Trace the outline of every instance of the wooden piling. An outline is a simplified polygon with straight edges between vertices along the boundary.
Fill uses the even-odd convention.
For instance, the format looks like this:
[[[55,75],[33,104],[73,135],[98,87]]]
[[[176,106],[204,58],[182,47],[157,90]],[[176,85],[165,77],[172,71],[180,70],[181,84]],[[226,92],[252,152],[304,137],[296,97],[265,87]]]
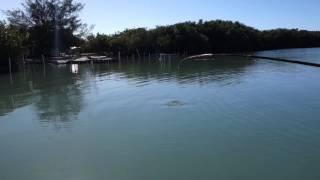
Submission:
[[[141,56],[139,51],[140,50],[136,49],[136,52],[138,56],[140,62],[141,59]]]
[[[44,66],[45,62],[45,59],[43,53],[41,57],[42,59],[42,63]]]
[[[46,71],[45,62],[45,58],[43,54],[42,55],[42,62],[43,68],[43,72],[44,78],[46,75]]]
[[[23,74],[24,80],[26,79],[26,75],[25,68],[26,64],[25,66],[25,55],[23,55],[22,58]]]
[[[118,60],[120,63],[121,59],[121,53],[122,52],[118,51]]]
[[[9,70],[10,76],[12,72],[11,58],[10,56],[8,59]]]
[[[10,83],[13,84],[12,70],[12,66],[11,57],[9,57],[8,60],[9,69],[10,79]]]

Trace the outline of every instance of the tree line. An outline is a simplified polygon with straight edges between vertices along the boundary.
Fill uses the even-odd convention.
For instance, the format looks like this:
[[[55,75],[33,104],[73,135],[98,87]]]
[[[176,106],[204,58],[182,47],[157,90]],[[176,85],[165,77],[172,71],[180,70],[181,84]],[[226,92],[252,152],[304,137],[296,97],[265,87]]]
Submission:
[[[3,31],[0,32],[0,41],[19,42],[18,46],[13,46],[9,43],[5,44],[0,44],[0,48],[4,47],[8,51],[2,51],[0,56],[4,56],[8,55],[15,56],[15,51],[24,50],[24,52],[31,56],[36,57],[43,55],[49,56],[54,53],[53,51],[57,50],[62,52],[67,50],[71,46],[78,46],[84,42],[83,35],[87,28],[86,24],[82,23],[78,13],[84,8],[84,5],[73,0],[25,0],[21,9],[9,10],[4,12],[7,16],[7,25],[4,21],[0,24]],[[7,36],[9,32],[10,36]],[[8,37],[6,39],[2,37]]]
[[[112,35],[98,34],[89,36],[86,41],[82,46],[83,51],[90,52],[111,52],[116,53],[119,51],[128,55],[140,53],[171,53],[184,54],[217,53],[240,52],[248,52],[252,51],[276,49],[293,48],[297,48],[320,47],[320,32],[316,31],[310,31],[295,29],[278,29],[261,31],[238,22],[218,20],[204,22],[201,20],[198,22],[187,22],[164,26],[160,26],[149,30],[145,28],[128,29],[124,31]]]
[[[152,29],[140,28],[128,29],[124,31],[109,35],[99,33],[95,35],[88,33],[90,29],[86,24],[82,22],[79,16],[79,12],[84,8],[84,4],[70,0],[25,0],[21,9],[11,10],[4,12],[7,16],[7,22],[0,22],[0,56],[2,63],[9,56],[13,57],[23,53],[33,57],[40,57],[41,55],[50,56],[56,51],[65,52],[72,46],[81,46],[81,52],[108,53],[118,54],[119,50],[122,54],[130,56],[133,55],[138,56],[151,53],[172,53],[184,55],[206,53],[245,52],[261,50],[288,48],[297,48],[320,47],[320,32],[295,29],[278,29],[262,31],[237,22],[218,20],[211,21],[185,22],[172,25],[162,26],[158,26]]]

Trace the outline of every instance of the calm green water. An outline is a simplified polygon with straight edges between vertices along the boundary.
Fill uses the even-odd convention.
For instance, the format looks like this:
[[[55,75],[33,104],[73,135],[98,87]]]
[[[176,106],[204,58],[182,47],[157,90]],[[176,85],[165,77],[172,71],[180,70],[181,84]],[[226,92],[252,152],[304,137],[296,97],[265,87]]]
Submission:
[[[187,62],[179,65],[175,61],[160,65],[158,61],[151,62],[145,61],[107,65],[88,65],[57,67],[48,65],[44,71],[42,66],[28,66],[25,71],[15,74],[11,85],[9,76],[0,76],[0,180],[99,180],[103,179],[118,180],[192,180],[196,179],[243,180],[281,180],[285,179],[296,180],[318,180],[320,176],[319,168],[320,158],[320,68],[242,58],[219,58],[209,62]],[[320,49],[309,49],[310,53],[319,53]],[[314,55],[311,60],[320,60],[320,56]],[[310,59],[300,53],[300,58]],[[297,49],[295,54],[304,51]]]

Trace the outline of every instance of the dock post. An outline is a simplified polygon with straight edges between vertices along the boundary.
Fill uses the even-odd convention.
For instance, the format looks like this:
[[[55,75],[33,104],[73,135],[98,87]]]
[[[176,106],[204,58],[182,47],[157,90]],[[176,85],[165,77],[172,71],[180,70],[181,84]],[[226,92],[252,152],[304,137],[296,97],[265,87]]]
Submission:
[[[136,49],[136,52],[138,56],[139,62],[141,60],[141,56],[139,51],[140,50]]]
[[[10,79],[10,83],[13,84],[12,72],[12,68],[11,57],[9,57],[8,60],[9,69]]]
[[[25,65],[25,55],[23,55],[22,58],[23,71],[24,81],[26,78]]]
[[[42,62],[43,68],[43,72],[44,78],[46,76],[46,72],[45,59],[44,55],[42,53]]]
[[[120,63],[121,59],[121,53],[122,52],[118,51],[118,60]]]
[[[13,110],[15,107],[15,103],[14,96],[10,96],[11,103]]]
[[[42,54],[41,58],[42,56],[42,63],[44,66],[45,62],[45,58],[43,54]]]
[[[11,57],[9,57],[8,60],[9,70],[10,75],[11,73]]]

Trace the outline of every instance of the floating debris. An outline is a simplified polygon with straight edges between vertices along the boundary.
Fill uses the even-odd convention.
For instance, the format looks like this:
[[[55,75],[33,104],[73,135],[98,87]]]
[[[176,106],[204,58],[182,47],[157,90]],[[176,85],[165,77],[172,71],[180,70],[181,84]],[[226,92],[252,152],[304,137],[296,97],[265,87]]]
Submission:
[[[207,53],[209,54],[204,54],[192,56],[187,57],[183,59],[183,61],[186,60],[195,59],[204,58],[208,59],[208,57],[211,57],[215,55],[213,54]]]
[[[178,107],[183,106],[186,104],[182,102],[177,100],[172,100],[174,101],[171,101],[167,103],[166,102],[166,106],[171,107]]]

